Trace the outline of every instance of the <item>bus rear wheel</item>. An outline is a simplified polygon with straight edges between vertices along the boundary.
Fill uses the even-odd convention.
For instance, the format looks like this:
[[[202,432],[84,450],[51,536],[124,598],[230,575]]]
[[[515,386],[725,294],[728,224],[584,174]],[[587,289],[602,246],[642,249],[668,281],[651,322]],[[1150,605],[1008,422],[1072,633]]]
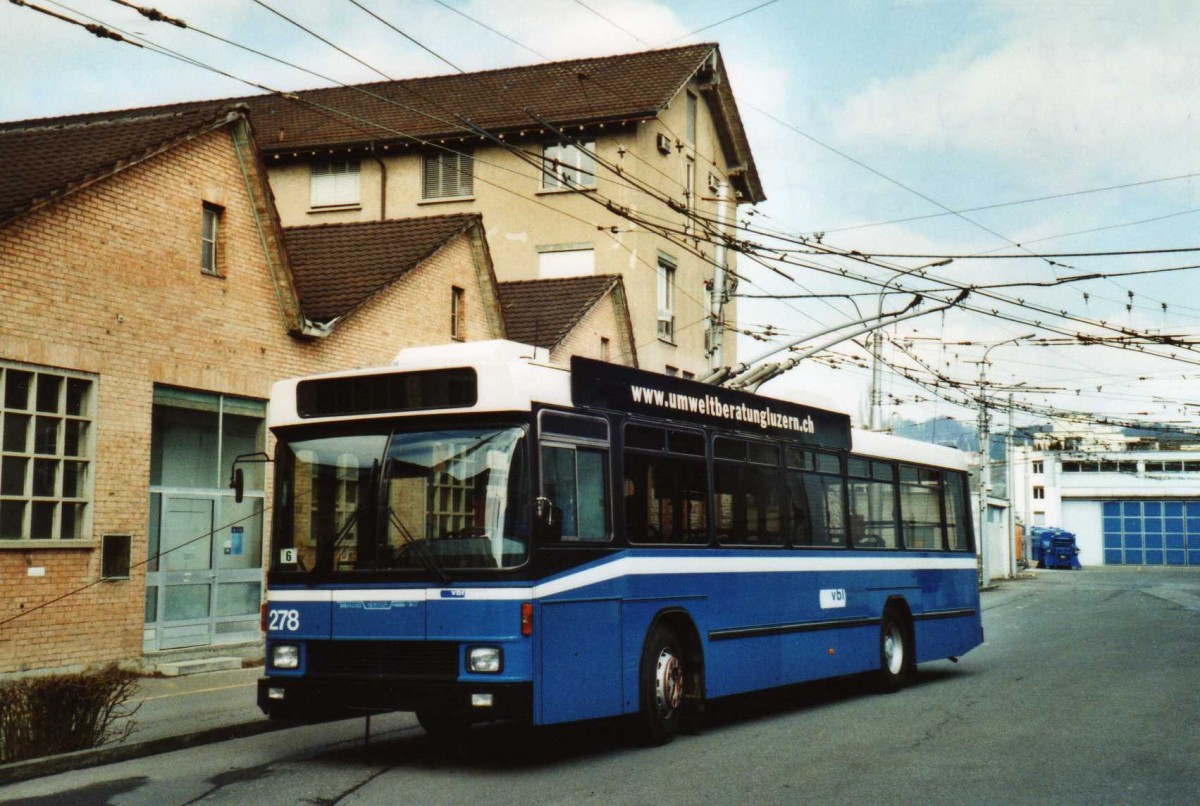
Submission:
[[[645,645],[640,666],[640,693],[639,734],[643,743],[654,746],[665,744],[673,740],[678,732],[684,703],[685,675],[683,645],[673,631],[661,625],[655,625]]]
[[[907,619],[896,607],[888,607],[883,614],[880,638],[880,668],[878,674],[879,687],[884,693],[898,692],[911,679],[915,666],[915,654]]]

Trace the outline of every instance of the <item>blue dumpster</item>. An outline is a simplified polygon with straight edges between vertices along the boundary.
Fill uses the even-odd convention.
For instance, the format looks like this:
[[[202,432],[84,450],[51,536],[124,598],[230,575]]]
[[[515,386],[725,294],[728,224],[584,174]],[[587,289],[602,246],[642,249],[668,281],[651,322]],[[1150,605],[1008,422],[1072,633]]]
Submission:
[[[1081,565],[1078,558],[1079,551],[1074,534],[1057,527],[1035,527],[1031,527],[1031,541],[1032,559],[1037,567],[1081,570]]]

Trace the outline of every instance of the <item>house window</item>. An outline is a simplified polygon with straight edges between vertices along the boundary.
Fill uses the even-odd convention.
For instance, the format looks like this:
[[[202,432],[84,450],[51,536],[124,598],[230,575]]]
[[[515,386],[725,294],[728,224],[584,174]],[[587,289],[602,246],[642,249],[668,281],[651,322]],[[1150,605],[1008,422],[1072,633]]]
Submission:
[[[440,152],[426,155],[423,162],[423,182],[422,199],[431,199],[467,197],[473,194],[473,160],[471,154],[456,152]]]
[[[657,270],[657,332],[658,338],[673,343],[675,328],[675,283],[676,265],[674,260],[664,255],[659,255]]]
[[[463,289],[458,287],[452,287],[451,308],[451,338],[460,341],[465,340],[465,293]]]
[[[1034,486],[1032,489],[1032,495],[1033,499],[1038,500],[1045,500],[1045,490],[1043,486]]]
[[[543,152],[543,163],[542,188],[547,189],[566,189],[582,187],[593,187],[595,183],[595,162],[592,156],[595,146],[593,141],[582,142],[582,148],[574,144],[545,144]]]
[[[221,215],[223,211],[219,206],[204,203],[202,209],[201,256],[201,269],[204,274],[218,275],[218,242]]]
[[[665,368],[665,374],[670,377],[678,377],[679,373],[679,369],[668,364]]]
[[[685,138],[690,143],[695,144],[696,140],[698,99],[694,93],[688,91],[686,94],[686,102],[685,113],[686,117],[685,128]]]
[[[91,378],[35,368],[26,368],[0,363],[0,540],[80,540],[90,537],[90,511],[94,449],[95,385]]]
[[[595,275],[595,254],[593,245],[587,243],[536,246],[535,249],[538,254],[538,279],[551,279]]]
[[[310,194],[312,207],[332,207],[357,205],[361,202],[360,189],[360,162],[356,159],[326,162],[316,162],[311,165]]]
[[[606,337],[600,337],[600,344],[599,357],[601,361],[610,361],[610,340]]]
[[[1036,460],[1032,462],[1032,473],[1035,474],[1039,474],[1039,475],[1044,473],[1044,461],[1040,460]]]

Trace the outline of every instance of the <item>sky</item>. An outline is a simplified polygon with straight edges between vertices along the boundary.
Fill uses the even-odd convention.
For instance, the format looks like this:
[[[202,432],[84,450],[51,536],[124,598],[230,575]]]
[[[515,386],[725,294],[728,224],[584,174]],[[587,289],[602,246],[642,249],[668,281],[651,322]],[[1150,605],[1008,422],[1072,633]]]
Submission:
[[[1150,343],[1140,351],[1078,343],[1078,334],[1200,337],[1200,268],[1200,251],[1162,252],[1200,246],[1200,74],[1195,37],[1200,28],[1200,3],[1008,0],[899,0],[895,2],[570,0],[356,0],[446,60],[440,61],[346,0],[271,0],[274,6],[394,78],[476,70],[706,41],[719,42],[768,200],[739,210],[742,237],[764,248],[928,256],[856,260],[819,254],[790,254],[791,265],[739,262],[739,321],[741,358],[877,312],[903,309],[915,290],[1002,283],[1026,283],[994,291],[1012,301],[974,292],[958,305],[885,327],[882,418],[974,417],[983,357],[989,398],[1015,402],[1014,423],[1046,422],[1046,411],[1083,412],[1092,418],[1200,428],[1200,352]],[[8,2],[0,7],[0,62],[6,79],[0,121],[248,94],[247,84],[108,39]],[[254,0],[137,0],[189,23],[189,31],[150,21],[111,0],[28,1],[77,20],[85,14],[243,78],[286,91],[325,85],[319,79],[207,38],[204,30],[347,82],[378,80],[378,75],[280,19]],[[862,348],[847,340],[761,387],[767,395],[826,400],[866,421],[870,362]],[[918,310],[936,308],[956,291],[929,292]],[[897,273],[940,261],[956,255],[950,264],[897,277]],[[970,257],[991,253],[1024,255],[1008,261]],[[1146,251],[1151,254],[1083,256],[1077,253]],[[896,277],[882,300],[879,282]],[[766,299],[803,294],[852,296]],[[1114,273],[1171,269],[1119,278]],[[770,325],[772,343],[759,340]]]

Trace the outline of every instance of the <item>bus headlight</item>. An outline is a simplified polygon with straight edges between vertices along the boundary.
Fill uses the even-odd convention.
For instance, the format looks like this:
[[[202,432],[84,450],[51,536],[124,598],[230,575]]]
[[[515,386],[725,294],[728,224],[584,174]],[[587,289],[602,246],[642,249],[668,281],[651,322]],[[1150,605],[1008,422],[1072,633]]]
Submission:
[[[299,646],[294,644],[276,644],[272,646],[271,657],[271,667],[278,669],[297,669],[299,666]]]
[[[502,650],[498,647],[472,647],[468,653],[468,671],[476,673],[499,673],[502,669]]]

